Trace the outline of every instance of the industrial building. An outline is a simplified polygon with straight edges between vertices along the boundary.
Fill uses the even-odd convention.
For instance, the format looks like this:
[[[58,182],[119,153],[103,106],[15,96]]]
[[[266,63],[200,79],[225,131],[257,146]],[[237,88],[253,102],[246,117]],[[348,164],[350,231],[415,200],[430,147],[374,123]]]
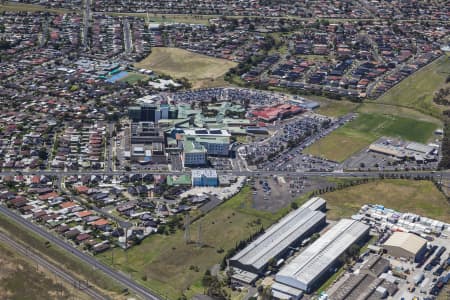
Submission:
[[[383,247],[387,252],[390,256],[396,257],[403,258],[415,261],[422,257],[426,251],[426,240],[414,234],[405,232],[394,232],[389,239],[385,242]]]
[[[203,187],[209,186],[210,187],[216,187],[219,185],[217,172],[213,169],[196,169],[192,170],[192,186]]]
[[[315,211],[319,211],[326,212],[326,200],[320,197],[313,197],[311,198],[300,207],[304,208],[308,208]]]
[[[322,236],[281,269],[275,276],[275,281],[283,285],[304,291],[309,293],[334,272],[334,270],[339,263],[339,257],[351,246],[356,243],[361,243],[365,241],[369,233],[369,226],[354,220],[346,219],[342,219]],[[291,295],[293,298],[298,299],[299,295]],[[284,292],[280,289],[279,292]]]
[[[387,294],[391,296],[395,294],[398,289],[396,285],[384,280],[379,277],[389,270],[390,262],[386,259],[378,255],[372,255],[362,265],[359,273],[355,274],[356,273],[351,274],[337,286],[329,296],[329,299],[337,300],[380,299],[386,298]]]
[[[265,270],[271,260],[280,258],[284,254],[290,250],[290,247],[294,247],[313,233],[319,231],[325,224],[325,214],[319,211],[315,211],[308,208],[300,207],[287,215],[278,222],[266,230],[266,232],[255,240],[229,260],[230,266],[258,274],[262,274]]]
[[[433,161],[437,160],[438,152],[438,145],[427,145],[419,143],[413,142],[407,142],[399,140],[387,138],[383,137],[373,143],[369,146],[369,150],[372,152],[393,157],[399,160],[412,159],[420,163],[429,161]]]

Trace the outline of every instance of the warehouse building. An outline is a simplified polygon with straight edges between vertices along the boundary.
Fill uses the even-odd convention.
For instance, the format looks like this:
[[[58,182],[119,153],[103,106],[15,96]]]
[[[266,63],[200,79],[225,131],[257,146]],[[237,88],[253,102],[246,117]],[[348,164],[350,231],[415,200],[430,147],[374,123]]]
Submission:
[[[304,208],[308,208],[315,211],[319,211],[326,212],[326,200],[320,197],[313,197],[311,198],[300,207]]]
[[[347,219],[343,219],[334,226],[285,266],[276,274],[275,281],[281,284],[301,290],[308,293],[319,286],[328,276],[332,274],[339,263],[339,257],[351,246],[356,243],[362,243],[367,239],[369,232],[369,226],[354,220]],[[299,295],[291,295],[293,299],[298,299]]]
[[[414,234],[405,232],[394,232],[389,239],[385,242],[383,247],[387,252],[390,256],[396,257],[403,258],[415,261],[419,259],[425,254],[427,245],[426,240]]]
[[[278,222],[266,230],[266,232],[234,256],[229,261],[230,266],[258,274],[262,274],[270,261],[279,258],[288,251],[290,247],[295,246],[315,232],[321,229],[325,224],[325,214],[319,211],[314,211],[308,208],[299,208],[290,213]]]

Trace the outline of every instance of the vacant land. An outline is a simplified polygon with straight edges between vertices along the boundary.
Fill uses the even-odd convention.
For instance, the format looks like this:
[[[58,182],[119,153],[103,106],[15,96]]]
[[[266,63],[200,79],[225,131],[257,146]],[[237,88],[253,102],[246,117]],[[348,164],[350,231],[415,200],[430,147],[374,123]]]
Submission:
[[[426,142],[432,137],[433,132],[438,126],[437,124],[414,119],[388,115],[376,114],[378,113],[366,114],[362,113],[353,121],[345,125],[324,138],[315,143],[305,150],[306,153],[336,161],[341,162],[353,154],[361,150],[377,139],[382,136],[396,137],[411,141]]]
[[[324,194],[322,197],[327,200],[327,206],[329,210],[326,217],[336,220],[343,217],[349,217],[353,214],[357,213],[361,206],[368,203],[385,205],[387,207],[404,212],[410,212],[448,222],[450,221],[450,205],[446,198],[435,186],[432,182],[428,181],[402,180],[388,179],[390,180],[379,180],[372,182],[347,188],[337,191]]]
[[[355,111],[360,113],[371,114],[375,113],[376,114],[391,115],[399,117],[407,118],[433,123],[440,127],[444,126],[441,120],[430,115],[424,114],[416,110],[410,108],[398,106],[391,104],[387,104],[372,102],[365,102],[357,107]]]
[[[203,15],[181,14],[162,14],[148,13],[150,14],[144,13],[108,13],[109,15],[118,16],[128,16],[145,18],[146,21],[150,23],[159,23],[157,24],[166,23],[176,23],[197,24],[201,24],[208,25],[210,19],[221,17],[218,15]]]
[[[56,13],[65,13],[70,12],[70,10],[64,9],[53,9],[47,8],[44,6],[32,4],[21,3],[5,2],[4,4],[0,4],[0,12],[5,11],[27,11],[31,12],[42,11],[46,11]]]
[[[184,292],[188,295],[203,291],[199,281],[207,269],[220,262],[227,250],[234,248],[237,242],[247,238],[262,226],[267,227],[281,215],[268,212],[260,212],[252,208],[252,193],[250,187],[245,187],[240,193],[191,224],[190,229],[190,236],[194,243],[186,244],[184,240],[184,232],[180,229],[174,234],[168,236],[164,235],[154,235],[144,240],[140,246],[131,248],[127,253],[121,250],[114,250],[114,266],[130,274],[137,280],[171,299],[175,299]],[[111,251],[99,256],[106,263],[111,263]],[[201,234],[201,243],[205,246],[201,247],[196,244],[199,237],[199,230]]]
[[[81,293],[65,282],[55,280],[53,275],[41,267],[38,270],[35,263],[20,255],[6,245],[0,244],[0,263],[1,267],[0,278],[0,299],[18,300],[27,299],[87,299],[89,297]]]
[[[326,98],[322,97],[306,97],[310,99],[316,100],[320,103],[320,107],[314,112],[324,115],[332,117],[339,117],[354,111],[361,105],[350,101],[340,100],[330,100]]]
[[[55,245],[46,245],[46,240],[39,236],[34,234],[15,222],[1,215],[0,216],[0,229],[8,235],[14,237],[14,239],[30,247],[49,261],[69,271],[73,275],[81,280],[87,280],[92,284],[99,288],[102,292],[110,296],[114,299],[123,299],[118,295],[123,289],[115,282],[98,271],[93,270],[91,266],[80,261],[76,257]],[[38,298],[42,300],[46,298]]]
[[[150,55],[142,61],[134,65],[137,67],[151,69],[157,72],[166,74],[176,78],[186,78],[192,83],[194,88],[210,84],[210,85],[214,85],[216,80],[223,84],[223,75],[231,68],[236,66],[236,63],[228,60],[215,58],[181,49],[177,48],[154,47]]]
[[[407,107],[417,110],[423,113],[431,115],[440,119],[443,108],[435,104],[432,99],[435,92],[445,84],[445,80],[450,73],[450,57],[444,56],[410,76],[391,89],[377,100],[375,101],[377,102]]]

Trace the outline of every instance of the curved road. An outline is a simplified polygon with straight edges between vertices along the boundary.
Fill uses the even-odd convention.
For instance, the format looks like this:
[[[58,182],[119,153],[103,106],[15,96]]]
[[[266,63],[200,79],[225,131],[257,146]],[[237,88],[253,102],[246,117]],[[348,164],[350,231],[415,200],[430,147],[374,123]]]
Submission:
[[[114,270],[87,254],[80,251],[68,243],[55,236],[38,226],[21,217],[3,206],[0,205],[0,213],[1,213],[14,220],[30,230],[43,237],[67,251],[70,252],[78,258],[97,269],[98,269],[132,291],[146,299],[155,300],[161,300],[160,296],[137,283],[133,280],[125,275]]]

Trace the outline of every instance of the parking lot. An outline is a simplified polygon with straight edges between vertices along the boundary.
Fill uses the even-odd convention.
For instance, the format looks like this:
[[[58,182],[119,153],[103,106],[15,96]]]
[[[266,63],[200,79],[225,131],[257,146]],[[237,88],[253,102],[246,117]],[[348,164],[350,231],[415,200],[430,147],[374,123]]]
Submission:
[[[275,212],[282,208],[287,206],[296,199],[308,192],[326,187],[332,185],[326,179],[322,178],[309,179],[296,177],[268,176],[269,177],[254,178],[250,181],[253,191],[253,207],[258,210],[262,210]]]
[[[411,160],[407,160],[403,161],[391,156],[381,154],[369,151],[367,147],[365,149],[347,159],[343,164],[343,168],[347,170],[365,170],[369,169],[374,170],[391,170],[389,171],[398,170],[428,170],[435,169],[438,163],[437,161],[433,162],[421,163]]]

